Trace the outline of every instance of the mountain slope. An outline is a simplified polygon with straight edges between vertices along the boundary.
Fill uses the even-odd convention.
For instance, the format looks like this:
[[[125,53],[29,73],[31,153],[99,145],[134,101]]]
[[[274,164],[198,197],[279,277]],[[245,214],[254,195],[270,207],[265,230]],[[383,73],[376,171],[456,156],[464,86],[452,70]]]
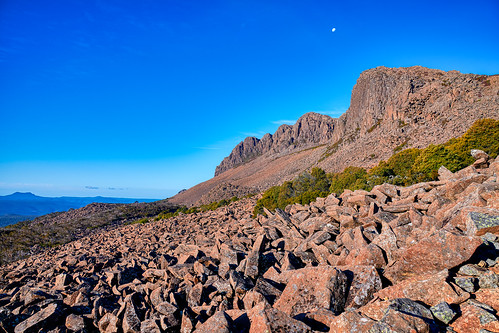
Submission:
[[[263,154],[268,153],[279,155],[284,155],[290,152],[299,146],[325,143],[332,139],[337,120],[324,115],[311,112],[304,115],[292,126],[288,125],[281,125],[273,135],[268,133],[263,136],[261,140],[254,137],[249,137],[235,147],[229,156],[224,159],[217,167],[215,172],[215,176],[244,163]]]
[[[4,263],[19,259],[40,251],[44,248],[66,243],[79,238],[140,219],[157,215],[162,212],[168,212],[175,211],[178,207],[164,200],[147,203],[115,204],[109,203],[93,203],[78,209],[73,209],[63,212],[58,212],[38,217],[30,221],[21,222],[0,228],[0,266]]]
[[[420,148],[443,142],[463,134],[477,119],[488,118],[499,119],[499,75],[490,76],[471,74],[462,74],[456,71],[447,72],[417,66],[406,68],[393,68],[379,67],[362,72],[352,91],[350,108],[338,119],[314,113],[304,114],[294,126],[282,125],[273,135],[267,134],[261,139],[247,138],[235,147],[229,156],[216,168],[215,177],[169,199],[172,203],[192,205],[202,203],[207,197],[219,199],[226,197],[219,189],[222,184],[236,186],[244,193],[260,191],[293,178],[305,170],[318,166],[329,172],[341,171],[348,166],[372,167],[381,160],[389,158],[398,149],[413,147]]]
[[[218,210],[177,216],[148,223],[121,226],[83,237],[76,241],[32,255],[24,260],[0,266],[0,332],[7,332],[258,332],[499,332],[499,326],[498,232],[499,220],[497,201],[499,161],[482,155],[475,165],[456,172],[442,172],[440,180],[403,187],[387,184],[381,185],[371,191],[349,191],[319,199],[307,205],[296,204],[254,219],[250,215],[257,198],[242,199]]]

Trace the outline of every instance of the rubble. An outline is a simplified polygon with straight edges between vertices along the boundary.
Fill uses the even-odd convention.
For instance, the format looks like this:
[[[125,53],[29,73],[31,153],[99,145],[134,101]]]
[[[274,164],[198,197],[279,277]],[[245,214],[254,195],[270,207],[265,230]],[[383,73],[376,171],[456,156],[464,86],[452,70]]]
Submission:
[[[377,186],[371,191],[346,191],[340,196],[331,195],[305,206],[297,204],[253,219],[251,215],[257,198],[244,199],[213,211],[178,216],[145,224],[127,225],[83,238],[0,268],[0,332],[34,332],[54,330],[58,332],[265,332],[447,332],[499,332],[498,312],[499,308],[499,240],[497,201],[497,172],[499,163],[474,152],[482,161],[479,168],[471,166],[454,174],[443,167],[439,172],[441,181],[418,184],[405,188],[387,184]]]

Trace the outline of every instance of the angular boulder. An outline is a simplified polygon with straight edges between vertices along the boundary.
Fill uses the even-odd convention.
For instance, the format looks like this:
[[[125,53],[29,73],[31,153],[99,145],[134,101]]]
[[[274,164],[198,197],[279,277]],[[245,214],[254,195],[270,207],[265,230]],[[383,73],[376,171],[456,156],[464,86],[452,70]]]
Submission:
[[[416,301],[420,301],[431,306],[436,305],[443,301],[444,301],[450,304],[458,304],[463,302],[471,296],[467,293],[458,289],[460,288],[453,288],[447,281],[449,274],[448,270],[446,269],[434,274],[425,274],[413,277],[381,290],[376,293],[376,296],[385,299],[409,298]]]
[[[496,234],[499,234],[499,211],[494,209],[488,209],[489,213],[472,212],[468,213],[466,220],[466,231],[468,235],[472,235],[481,236],[488,232]]]
[[[291,332],[295,333],[308,332],[312,332],[309,326],[308,326],[302,322],[292,318],[287,314],[277,309],[269,307],[262,303],[256,306],[248,312],[248,317],[251,323],[249,333],[274,332]]]
[[[499,332],[499,322],[497,317],[489,310],[471,302],[467,302],[460,306],[461,315],[449,325],[458,333],[471,333],[494,332]]]
[[[347,275],[340,270],[330,266],[320,266],[318,267],[309,267],[293,271],[281,296],[274,305],[274,308],[284,312],[292,317],[299,314],[323,308],[337,312],[343,311],[346,302],[347,280]]]
[[[422,305],[416,302],[406,298],[401,298],[393,301],[389,306],[385,314],[381,320],[373,325],[370,332],[427,332],[431,332],[436,325],[434,321],[431,311]]]
[[[360,314],[354,310],[348,310],[333,319],[330,324],[330,333],[341,333],[364,332],[369,332],[375,323],[373,320]]]
[[[351,266],[338,266],[337,268],[343,271],[347,276],[350,285],[345,305],[345,309],[352,308],[356,309],[366,304],[373,299],[375,293],[381,290],[382,286],[382,281],[375,267],[374,266],[360,265],[353,265]]]
[[[212,316],[202,324],[197,327],[194,333],[208,333],[213,332],[228,333],[232,332],[232,319],[223,311],[219,311]]]
[[[52,303],[47,306],[34,314],[22,322],[17,325],[14,330],[15,333],[20,333],[27,332],[25,333],[34,332],[38,332],[42,328],[44,328],[55,325],[57,321],[63,316],[61,304],[57,303]]]
[[[482,244],[482,240],[478,237],[462,235],[445,230],[441,230],[423,239],[412,246],[400,251],[396,262],[385,270],[384,275],[387,278],[393,283],[415,276],[422,274],[436,273],[445,269],[450,269],[463,263],[469,259],[474,254],[476,249]]]

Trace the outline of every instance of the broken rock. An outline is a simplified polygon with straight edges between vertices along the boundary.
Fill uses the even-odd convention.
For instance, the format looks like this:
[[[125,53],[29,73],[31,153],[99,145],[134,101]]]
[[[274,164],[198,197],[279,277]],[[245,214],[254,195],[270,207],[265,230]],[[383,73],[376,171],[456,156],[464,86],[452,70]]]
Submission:
[[[463,263],[471,257],[482,243],[480,237],[467,236],[461,235],[444,230],[441,230],[427,237],[410,247],[400,251],[397,261],[391,266],[386,269],[384,275],[393,283],[403,280],[416,275],[430,273],[436,273],[445,269],[450,269]]]
[[[347,275],[340,270],[330,266],[320,266],[318,267],[309,267],[289,272],[292,274],[279,300],[275,303],[274,308],[284,312],[292,317],[299,314],[323,308],[337,312],[343,311],[346,301]]]

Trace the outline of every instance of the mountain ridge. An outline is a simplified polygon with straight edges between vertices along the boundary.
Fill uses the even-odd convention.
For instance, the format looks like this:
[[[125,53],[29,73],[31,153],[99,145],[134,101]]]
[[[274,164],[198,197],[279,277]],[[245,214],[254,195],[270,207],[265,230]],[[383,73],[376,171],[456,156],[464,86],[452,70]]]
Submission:
[[[274,134],[267,133],[260,139],[253,137],[248,137],[234,148],[230,155],[223,160],[216,168],[215,175],[216,176],[231,168],[236,167],[241,164],[268,152],[281,153],[285,152],[288,147],[292,148],[301,147],[324,143],[330,140],[337,121],[333,118],[318,113],[308,112],[299,118],[295,124],[291,126],[286,124],[281,125]]]
[[[475,120],[486,118],[499,119],[499,75],[462,74],[457,71],[445,71],[417,66],[402,68],[377,67],[362,72],[352,90],[350,108],[337,119],[324,115],[307,113],[294,125],[281,125],[274,134],[266,134],[260,139],[249,137],[238,144],[216,169],[215,177],[169,199],[175,204],[197,205],[209,198],[224,199],[223,192],[209,193],[221,184],[231,184],[247,191],[257,192],[282,183],[315,166],[319,167],[328,172],[338,172],[349,166],[373,167],[381,160],[389,158],[395,151],[405,148],[423,148],[431,144],[438,144],[463,134]],[[321,118],[326,125],[318,140],[309,121],[313,117]],[[299,142],[293,130],[296,126],[300,129],[299,137],[312,139]]]

